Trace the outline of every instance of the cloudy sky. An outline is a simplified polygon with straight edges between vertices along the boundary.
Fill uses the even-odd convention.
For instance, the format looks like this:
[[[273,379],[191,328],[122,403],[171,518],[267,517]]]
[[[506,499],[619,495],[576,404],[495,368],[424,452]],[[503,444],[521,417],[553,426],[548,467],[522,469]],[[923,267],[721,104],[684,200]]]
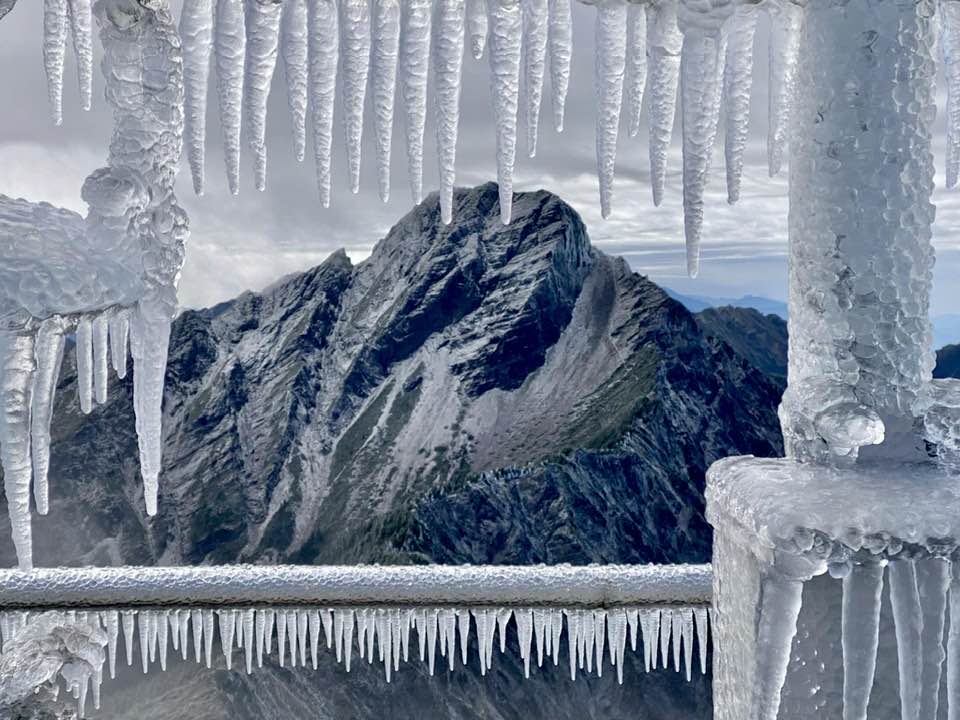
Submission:
[[[752,124],[756,138],[749,152],[740,204],[726,205],[721,151],[717,157],[709,194],[700,278],[691,280],[685,277],[679,169],[679,148],[675,148],[665,201],[659,209],[651,204],[645,134],[632,139],[620,132],[614,213],[607,221],[600,218],[594,169],[593,9],[575,3],[575,52],[566,128],[561,136],[552,130],[547,87],[538,156],[528,160],[522,141],[519,146],[516,190],[545,188],[560,194],[583,215],[594,243],[606,251],[623,255],[635,270],[684,293],[728,297],[755,294],[784,300],[786,293],[786,180],[767,178],[762,137],[766,127],[764,62],[757,63]],[[207,191],[203,199],[193,196],[187,169],[180,173],[179,195],[191,218],[192,231],[180,292],[184,306],[205,306],[266,285],[285,273],[310,267],[341,246],[357,261],[411,206],[400,117],[395,125],[391,201],[385,205],[377,198],[372,132],[366,132],[360,195],[352,197],[347,188],[345,148],[335,140],[333,205],[327,210],[318,203],[312,161],[295,162],[282,78],[279,72],[271,95],[268,122],[268,181],[265,193],[253,189],[251,155],[243,155],[241,195],[233,197],[227,191],[213,95],[208,123]],[[68,56],[64,100],[64,125],[54,128],[49,118],[41,56],[41,2],[21,2],[0,24],[0,192],[83,211],[79,193],[84,176],[104,162],[111,125],[99,72],[95,72],[94,107],[91,112],[80,111],[73,58]],[[459,148],[457,184],[468,185],[495,178],[494,143],[487,60],[466,58]],[[936,237],[938,259],[934,314],[955,313],[960,307],[960,284],[952,282],[960,268],[960,194],[938,190]],[[426,129],[425,188],[437,187],[436,159],[432,151],[433,123]],[[943,121],[937,126],[938,164],[942,165]],[[171,0],[177,17],[181,0]],[[756,42],[766,43],[762,27]]]

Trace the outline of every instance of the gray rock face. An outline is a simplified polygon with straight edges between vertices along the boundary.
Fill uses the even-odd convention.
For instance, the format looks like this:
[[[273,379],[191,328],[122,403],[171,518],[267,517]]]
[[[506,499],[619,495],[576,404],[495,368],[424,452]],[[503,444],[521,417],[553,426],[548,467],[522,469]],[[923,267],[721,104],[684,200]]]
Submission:
[[[339,252],[318,267],[211,309],[185,312],[174,324],[164,409],[164,457],[159,516],[148,521],[142,509],[129,380],[111,382],[109,403],[86,418],[78,410],[72,355],[65,360],[58,396],[51,470],[52,512],[35,520],[36,564],[282,562],[307,563],[399,562],[486,563],[708,561],[711,535],[703,516],[703,472],[712,461],[730,454],[776,455],[783,452],[776,412],[784,382],[716,332],[707,333],[689,312],[623,263],[592,248],[579,216],[547,191],[515,195],[513,224],[501,226],[496,186],[490,184],[455,193],[457,225],[443,226],[435,194],[400,221],[359,266]],[[272,669],[255,678],[183,668],[181,682],[126,680],[105,688],[106,717],[155,717],[150,688],[188,709],[230,708],[229,717],[708,718],[709,682],[684,683],[672,672],[643,676],[642,668],[629,668],[623,689],[610,677],[570,683],[558,669],[542,672],[530,683],[504,661],[483,681],[472,669],[433,679],[411,666],[387,687],[376,669],[362,665],[348,676],[331,664],[316,673]],[[0,561],[13,564],[13,549],[3,541]]]

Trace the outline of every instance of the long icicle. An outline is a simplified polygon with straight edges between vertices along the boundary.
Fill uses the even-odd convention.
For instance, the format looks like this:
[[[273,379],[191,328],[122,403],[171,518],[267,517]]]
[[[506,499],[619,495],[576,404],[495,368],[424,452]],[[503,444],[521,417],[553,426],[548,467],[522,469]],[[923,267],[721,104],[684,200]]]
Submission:
[[[960,562],[953,562],[951,566],[951,581],[949,593],[949,605],[950,619],[946,654],[947,676],[947,697],[948,703],[947,720],[960,720]]]
[[[941,46],[943,57],[943,66],[947,89],[946,115],[947,121],[947,147],[945,167],[946,173],[946,187],[951,188],[956,186],[960,172],[960,6],[950,2],[943,2],[939,4],[941,16]]]
[[[548,35],[548,0],[522,0],[523,28],[523,40],[522,38],[524,85],[526,141],[528,156],[532,158],[536,155],[542,94],[545,70]]]
[[[630,3],[628,11],[628,21],[627,68],[626,79],[629,137],[635,137],[639,133],[641,121],[643,100],[647,77],[646,18],[646,10],[644,6],[636,3]]]
[[[854,565],[850,574],[843,579],[842,620],[842,640],[844,673],[843,702],[843,720],[866,720],[870,695],[874,680],[877,656],[884,565],[876,561]]]
[[[758,12],[755,5],[737,5],[731,20],[727,42],[726,59],[724,67],[723,92],[723,103],[725,114],[725,149],[726,179],[728,202],[733,204],[739,199],[744,153],[748,138],[753,66],[753,46]]]
[[[448,225],[452,220],[453,195],[456,173],[455,166],[459,119],[462,62],[464,47],[464,0],[437,0],[435,12],[433,47],[434,51],[434,81],[436,116],[436,134],[440,181],[440,204],[442,221]]]
[[[611,211],[616,155],[626,58],[627,22],[627,4],[621,0],[601,0],[597,6],[596,31],[596,53],[595,80],[597,103],[596,128],[596,148],[602,217],[607,218]]]
[[[194,191],[198,195],[204,195],[205,144],[207,99],[213,31],[213,10],[211,0],[185,0],[180,18],[179,29],[182,45],[185,113],[184,122],[184,135]]]
[[[707,30],[698,23],[685,29],[681,65],[681,106],[683,149],[683,200],[687,263],[689,277],[696,277],[699,271],[700,248],[704,209],[704,198],[719,121],[721,81],[725,48],[725,37],[719,25],[723,20],[716,18],[717,25]]]
[[[562,132],[564,125],[565,105],[569,85],[572,54],[572,19],[571,0],[548,0],[548,43],[550,59],[551,90],[554,125],[556,132]]]
[[[294,144],[295,156],[298,162],[302,162],[305,156],[308,73],[308,17],[306,0],[288,0],[284,3],[281,24],[281,49]]]
[[[82,109],[90,111],[92,96],[93,52],[92,17],[92,5],[91,0],[68,0],[69,19],[77,65],[78,81]]]
[[[261,191],[265,190],[266,176],[266,126],[267,104],[278,57],[281,8],[279,4],[272,2],[265,3],[258,0],[246,3],[245,29],[246,35],[246,55],[244,67],[244,107],[248,144],[254,154],[255,188]]]
[[[244,12],[242,0],[217,0],[215,30],[215,50],[218,79],[217,83],[221,123],[223,134],[224,154],[229,190],[235,196],[239,191],[239,178],[241,123],[241,104],[244,88],[244,66],[245,44]]]
[[[780,577],[768,577],[763,582],[762,599],[758,621],[756,642],[757,654],[755,660],[757,675],[753,700],[754,708],[751,716],[757,720],[777,720],[782,689],[786,678],[793,639],[796,632],[802,597],[802,582]]]
[[[57,126],[62,125],[62,93],[67,27],[67,0],[44,0],[43,21],[43,55],[51,117]]]
[[[790,0],[771,0],[764,5],[771,19],[769,46],[769,108],[767,149],[768,153],[768,169],[771,177],[775,176],[781,169],[788,138],[788,125],[793,103],[797,66],[799,62],[799,38],[803,9]]]
[[[496,134],[497,173],[499,186],[500,214],[503,224],[509,224],[512,214],[513,176],[515,158],[522,29],[522,14],[518,0],[490,0],[490,22],[489,53]]]
[[[396,80],[399,54],[400,6],[397,0],[373,0],[373,31],[375,40],[372,59],[372,88],[377,161],[378,190],[382,202],[388,202],[390,193],[390,171],[394,114]]]
[[[890,601],[893,613],[897,643],[902,720],[919,720],[921,681],[921,648],[922,616],[914,562],[909,560],[897,560],[889,564]]]
[[[48,478],[50,453],[50,427],[53,411],[57,383],[60,372],[65,342],[64,333],[65,325],[61,318],[56,316],[42,322],[37,334],[35,351],[37,368],[33,385],[31,407],[31,446],[33,469],[35,504],[40,515],[46,515],[49,510]]]
[[[331,168],[334,110],[339,49],[338,15],[335,2],[331,0],[308,0],[308,23],[310,104],[312,115],[317,180],[321,204],[329,208],[331,200]]]
[[[340,0],[341,54],[341,69],[343,84],[343,117],[349,180],[351,192],[355,194],[359,192],[364,105],[369,69],[371,43],[370,32],[370,12],[367,0]]]
[[[405,124],[406,148],[408,163],[408,175],[414,204],[420,204],[422,197],[423,148],[426,113],[431,27],[431,0],[408,0],[402,4],[401,14],[400,78]]]
[[[929,558],[916,561],[916,570],[918,591],[923,617],[923,623],[921,640],[922,654],[920,708],[920,718],[938,718],[942,667],[945,656],[943,635],[944,631],[947,601],[946,597],[950,582],[950,562],[940,558]]]
[[[649,148],[651,183],[654,205],[659,206],[662,201],[666,177],[667,160],[675,117],[680,68],[680,58],[682,39],[677,24],[676,4],[671,0],[658,0],[647,7],[647,44],[649,88],[648,93],[649,131]]]

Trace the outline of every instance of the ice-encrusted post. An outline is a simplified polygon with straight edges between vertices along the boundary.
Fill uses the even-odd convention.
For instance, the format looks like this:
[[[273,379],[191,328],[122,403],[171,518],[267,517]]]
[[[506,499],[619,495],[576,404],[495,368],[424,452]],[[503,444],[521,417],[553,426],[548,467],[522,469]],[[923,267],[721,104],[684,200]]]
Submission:
[[[714,550],[716,623],[715,716],[720,720],[834,717],[845,720],[937,718],[941,683],[958,668],[942,672],[949,569],[960,539],[960,481],[956,476],[957,386],[930,381],[934,362],[929,307],[934,256],[931,240],[934,165],[931,149],[938,5],[932,1],[810,0],[802,6],[798,65],[790,131],[789,303],[790,333],[788,386],[780,409],[787,459],[730,458],[715,464],[708,473],[708,517],[716,530]],[[960,698],[949,697],[956,714]]]

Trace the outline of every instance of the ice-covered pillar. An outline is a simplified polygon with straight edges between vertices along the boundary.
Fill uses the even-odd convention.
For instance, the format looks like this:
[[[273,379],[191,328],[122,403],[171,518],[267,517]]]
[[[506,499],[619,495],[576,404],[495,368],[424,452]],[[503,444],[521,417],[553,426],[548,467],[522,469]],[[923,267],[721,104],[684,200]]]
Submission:
[[[789,277],[789,387],[780,410],[788,457],[853,463],[859,457],[922,458],[922,419],[924,398],[934,364],[929,302],[934,255],[930,237],[935,208],[931,202],[934,172],[931,139],[934,105],[936,5],[929,0],[902,2],[894,0],[837,2],[814,0],[805,5],[790,150]]]
[[[942,679],[960,672],[960,652],[943,672],[949,561],[956,560],[960,535],[960,482],[947,463],[935,464],[929,455],[956,454],[960,390],[930,382],[934,362],[928,314],[934,256],[931,241],[934,166],[930,131],[935,114],[934,93],[937,4],[928,0],[808,0],[803,7],[790,136],[789,282],[790,341],[788,386],[780,410],[787,454],[785,459],[730,458],[716,463],[708,472],[707,515],[715,530],[715,717],[719,720],[791,720],[818,716],[851,720],[917,720],[937,717]],[[956,714],[960,695],[949,699]]]

